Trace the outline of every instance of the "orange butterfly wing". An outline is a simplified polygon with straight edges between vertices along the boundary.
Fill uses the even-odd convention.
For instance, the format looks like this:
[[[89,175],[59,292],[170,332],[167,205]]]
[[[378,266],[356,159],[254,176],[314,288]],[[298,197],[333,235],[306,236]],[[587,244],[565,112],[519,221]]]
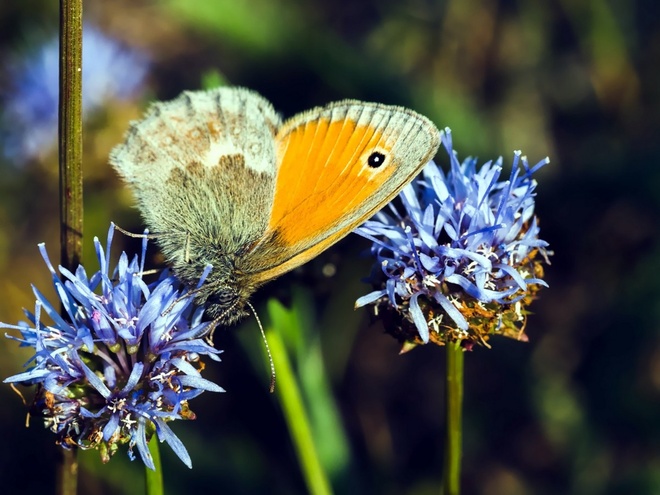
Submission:
[[[283,125],[276,137],[278,167],[275,194],[267,229],[261,241],[251,251],[256,254],[250,264],[254,270],[251,276],[256,284],[269,280],[306,262],[345,236],[384,206],[407,184],[436,153],[440,141],[438,129],[426,118],[406,108],[353,101],[345,101],[314,109],[294,117]]]

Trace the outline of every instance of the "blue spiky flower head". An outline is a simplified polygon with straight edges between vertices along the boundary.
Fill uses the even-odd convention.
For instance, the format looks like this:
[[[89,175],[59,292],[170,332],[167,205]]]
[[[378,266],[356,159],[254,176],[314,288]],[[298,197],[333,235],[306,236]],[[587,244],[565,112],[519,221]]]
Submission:
[[[387,330],[404,343],[404,351],[417,344],[458,342],[467,349],[476,343],[487,344],[490,335],[497,334],[527,341],[524,331],[528,306],[545,283],[542,279],[544,266],[548,261],[547,243],[539,238],[539,225],[534,213],[536,181],[531,176],[548,161],[547,157],[531,168],[520,151],[514,153],[512,172],[507,180],[500,180],[503,159],[488,162],[477,169],[477,159],[470,157],[460,163],[452,145],[451,130],[442,131],[442,142],[450,158],[450,172],[445,175],[432,161],[424,168],[423,177],[405,187],[400,195],[402,211],[391,205],[388,211],[382,211],[355,231],[373,242],[371,253],[377,259],[371,278],[374,290],[357,300],[356,307],[372,305],[376,314],[385,321]]]
[[[219,352],[202,339],[209,329],[209,322],[202,322],[203,307],[193,308],[192,301],[174,278],[165,274],[156,282],[148,285],[143,279],[147,240],[145,235],[141,255],[131,259],[123,252],[116,267],[110,271],[110,249],[115,228],[110,226],[105,251],[96,237],[95,244],[100,269],[89,277],[82,265],[73,273],[62,267],[56,272],[42,243],[40,249],[64,311],[63,317],[37,288],[33,288],[36,300],[34,313],[25,311],[29,321],[13,325],[0,323],[0,327],[18,331],[20,336],[7,335],[25,347],[32,347],[35,353],[27,363],[28,370],[5,379],[5,383],[37,385],[31,414],[43,417],[46,427],[56,434],[57,443],[66,448],[98,449],[104,463],[124,444],[132,460],[135,447],[146,466],[155,468],[146,442],[155,434],[161,442],[165,441],[189,468],[191,460],[185,447],[167,424],[173,420],[196,418],[187,402],[205,391],[223,392],[223,388],[201,377],[202,355],[219,362]],[[52,323],[42,321],[43,312]]]

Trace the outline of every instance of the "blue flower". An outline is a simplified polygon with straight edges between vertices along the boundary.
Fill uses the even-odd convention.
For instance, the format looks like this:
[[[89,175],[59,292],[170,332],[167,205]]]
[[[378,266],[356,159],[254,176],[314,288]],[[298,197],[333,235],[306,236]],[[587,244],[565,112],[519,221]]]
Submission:
[[[451,130],[447,129],[442,134],[442,142],[450,158],[450,172],[446,175],[432,162],[425,167],[422,178],[404,188],[400,195],[403,213],[390,204],[389,213],[382,211],[357,229],[357,233],[374,242],[371,250],[377,261],[371,281],[377,289],[357,300],[356,307],[374,304],[376,313],[387,320],[389,331],[406,344],[459,342],[465,347],[486,342],[490,334],[500,334],[525,341],[526,308],[541,287],[546,285],[543,279],[543,263],[548,263],[547,243],[539,238],[539,226],[534,214],[536,182],[531,175],[550,161],[546,158],[530,168],[526,158],[518,151],[514,153],[512,172],[508,180],[501,181],[502,159],[487,162],[477,170],[477,160],[470,157],[460,163],[452,146]]]
[[[58,444],[68,448],[98,449],[105,463],[122,445],[127,444],[131,460],[135,446],[144,463],[153,470],[154,465],[146,442],[155,433],[161,442],[166,441],[185,464],[192,467],[186,448],[166,423],[178,419],[194,419],[187,402],[205,391],[223,392],[223,388],[201,377],[201,355],[219,362],[218,351],[202,339],[209,331],[210,322],[202,322],[203,307],[193,308],[193,300],[174,278],[165,274],[150,286],[142,279],[147,242],[145,237],[141,255],[129,260],[125,252],[121,254],[118,264],[111,273],[109,256],[114,230],[111,225],[105,250],[95,237],[95,247],[100,269],[89,277],[82,265],[73,273],[60,266],[58,276],[42,244],[39,248],[49,270],[65,316],[35,288],[36,303],[34,313],[26,312],[29,321],[13,325],[0,323],[0,327],[20,331],[20,337],[8,336],[26,346],[34,348],[35,354],[28,362],[29,370],[5,379],[5,383],[37,384],[32,413],[43,416],[46,427],[56,434]],[[42,322],[42,312],[53,322],[49,325]]]
[[[21,160],[38,157],[51,149],[55,142],[57,133],[59,82],[59,39],[55,36],[24,59],[9,64],[8,70],[10,83],[13,89],[4,95],[4,119],[10,132],[6,148],[7,158]],[[113,100],[124,100],[134,97],[143,84],[147,73],[148,63],[144,55],[121,46],[93,26],[84,25],[83,73],[83,113],[87,115]]]

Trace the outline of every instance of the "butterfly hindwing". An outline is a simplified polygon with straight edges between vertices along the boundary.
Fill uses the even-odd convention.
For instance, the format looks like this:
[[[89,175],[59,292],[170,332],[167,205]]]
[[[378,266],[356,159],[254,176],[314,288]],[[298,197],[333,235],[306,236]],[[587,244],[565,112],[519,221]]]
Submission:
[[[124,143],[112,150],[110,162],[131,185],[146,223],[155,235],[167,260],[185,281],[197,279],[206,264],[213,263],[215,273],[231,270],[232,259],[263,236],[272,207],[277,169],[275,136],[281,120],[268,101],[253,92],[240,88],[221,88],[207,91],[185,92],[173,101],[153,104],[141,121],[132,123]]]

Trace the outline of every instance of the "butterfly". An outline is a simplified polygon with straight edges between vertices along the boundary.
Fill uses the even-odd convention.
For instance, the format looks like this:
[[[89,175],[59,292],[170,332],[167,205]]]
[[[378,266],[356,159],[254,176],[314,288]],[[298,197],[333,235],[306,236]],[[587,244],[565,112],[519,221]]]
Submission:
[[[131,187],[143,217],[176,276],[192,290],[197,303],[207,305],[207,314],[220,324],[229,325],[246,315],[249,298],[259,286],[305,263],[351,232],[396,196],[434,156],[440,144],[440,132],[428,118],[402,107],[347,100],[308,110],[283,121],[265,97],[244,88],[225,87],[208,90],[187,91],[171,101],[153,103],[140,121],[132,122],[123,142],[111,150],[110,163]],[[213,266],[203,285],[197,287],[206,266]]]

